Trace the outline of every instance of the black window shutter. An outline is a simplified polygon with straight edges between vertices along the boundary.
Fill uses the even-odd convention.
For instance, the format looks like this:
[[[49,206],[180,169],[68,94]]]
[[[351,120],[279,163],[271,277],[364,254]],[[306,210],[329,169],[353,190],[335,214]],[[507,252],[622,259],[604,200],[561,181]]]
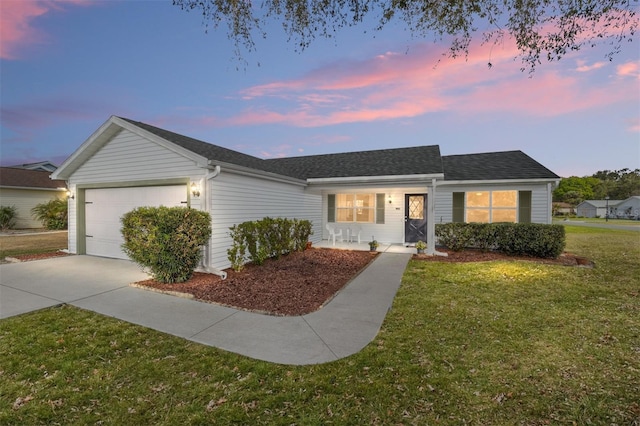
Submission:
[[[335,194],[328,194],[327,199],[327,221],[331,223],[335,222]]]
[[[518,202],[519,211],[518,218],[518,223],[531,223],[532,203],[532,191],[519,191]]]
[[[385,194],[383,193],[379,193],[377,194],[376,195],[376,224],[384,224],[385,222]]]
[[[460,223],[464,222],[465,214],[465,192],[453,192],[452,213],[452,222]]]

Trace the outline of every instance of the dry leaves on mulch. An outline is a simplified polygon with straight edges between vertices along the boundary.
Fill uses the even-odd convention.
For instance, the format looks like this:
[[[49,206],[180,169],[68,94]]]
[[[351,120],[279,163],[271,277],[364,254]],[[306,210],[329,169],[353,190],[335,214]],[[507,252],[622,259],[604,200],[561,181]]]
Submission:
[[[267,313],[280,316],[302,315],[318,310],[375,258],[375,254],[370,252],[323,249],[311,249],[301,252],[295,252],[277,259],[267,260],[262,266],[247,265],[242,272],[227,270],[228,276],[225,281],[213,274],[197,273],[189,280],[183,283],[163,284],[153,280],[143,281],[135,284],[157,290],[192,294],[197,299],[252,311]]]
[[[6,258],[12,260],[14,259],[20,262],[30,261],[37,260],[46,259],[56,257],[60,257],[69,256],[70,254],[65,252],[58,251],[52,252],[32,254],[17,255],[8,257]]]

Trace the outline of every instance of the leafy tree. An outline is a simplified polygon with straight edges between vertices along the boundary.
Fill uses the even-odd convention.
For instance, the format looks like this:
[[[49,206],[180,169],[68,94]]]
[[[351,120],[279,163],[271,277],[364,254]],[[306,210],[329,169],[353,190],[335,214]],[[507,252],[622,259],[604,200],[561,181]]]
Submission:
[[[592,177],[599,179],[601,183],[596,190],[597,199],[603,199],[606,195],[612,199],[623,200],[635,195],[640,195],[640,169],[631,170],[627,168],[614,171],[605,170],[596,172]]]
[[[600,183],[599,179],[592,177],[579,177],[574,176],[562,179],[553,194],[553,201],[560,202],[566,202],[574,206],[585,200],[595,198],[595,189]]]
[[[40,203],[31,209],[31,213],[37,220],[41,221],[44,227],[49,230],[60,230],[67,229],[68,221],[68,205],[67,200],[55,198],[45,203]]]
[[[229,38],[233,40],[238,56],[241,48],[255,50],[254,35],[266,37],[265,27],[273,20],[281,21],[284,32],[297,43],[297,50],[304,50],[317,36],[331,38],[341,29],[375,21],[374,29],[379,30],[398,19],[416,37],[434,37],[434,41],[451,40],[449,54],[454,57],[468,54],[471,41],[475,37],[486,43],[501,44],[508,36],[515,40],[524,69],[532,70],[545,59],[549,61],[559,60],[568,52],[605,43],[611,45],[607,55],[610,59],[622,49],[622,43],[632,38],[638,27],[636,13],[637,1],[623,0],[443,0],[398,1],[378,0],[264,0],[259,6],[249,1],[219,0],[173,0],[173,4],[184,10],[199,10],[207,29],[211,24],[215,29],[223,22],[227,24]]]
[[[612,200],[624,200],[635,195],[640,195],[640,169],[631,170],[627,168],[614,171],[606,170],[597,172],[591,176],[585,177],[571,177],[562,179],[560,183],[553,194],[553,201],[558,202],[565,202],[575,206],[581,202],[588,199],[603,199],[608,196]]]

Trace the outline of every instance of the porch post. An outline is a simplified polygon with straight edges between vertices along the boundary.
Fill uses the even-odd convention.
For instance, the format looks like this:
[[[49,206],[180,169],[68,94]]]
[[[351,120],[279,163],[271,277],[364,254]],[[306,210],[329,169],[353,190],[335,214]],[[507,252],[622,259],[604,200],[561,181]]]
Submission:
[[[431,182],[431,186],[428,192],[427,201],[427,246],[426,253],[431,255],[435,255],[435,207],[436,185],[436,179],[434,178]]]

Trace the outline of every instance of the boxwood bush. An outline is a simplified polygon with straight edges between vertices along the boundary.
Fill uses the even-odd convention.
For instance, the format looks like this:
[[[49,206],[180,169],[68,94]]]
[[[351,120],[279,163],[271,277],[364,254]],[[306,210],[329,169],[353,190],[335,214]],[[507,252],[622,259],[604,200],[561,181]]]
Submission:
[[[140,207],[127,213],[121,218],[124,241],[122,248],[129,257],[148,271],[157,281],[165,283],[175,283],[187,281],[192,275],[202,256],[201,247],[207,242],[211,235],[211,218],[209,213],[184,207]]]
[[[523,255],[544,258],[557,258],[563,251],[566,244],[565,231],[563,225],[556,225],[521,223],[449,223],[436,225],[436,236],[440,244],[456,252],[466,248],[475,248],[485,250],[493,250],[512,255]]]
[[[232,267],[236,272],[242,270],[245,263],[250,262],[260,265],[268,258],[276,258],[294,251],[304,250],[309,237],[312,233],[312,223],[306,220],[266,217],[260,220],[244,222],[230,227],[230,235],[233,241],[232,247],[226,251]]]

